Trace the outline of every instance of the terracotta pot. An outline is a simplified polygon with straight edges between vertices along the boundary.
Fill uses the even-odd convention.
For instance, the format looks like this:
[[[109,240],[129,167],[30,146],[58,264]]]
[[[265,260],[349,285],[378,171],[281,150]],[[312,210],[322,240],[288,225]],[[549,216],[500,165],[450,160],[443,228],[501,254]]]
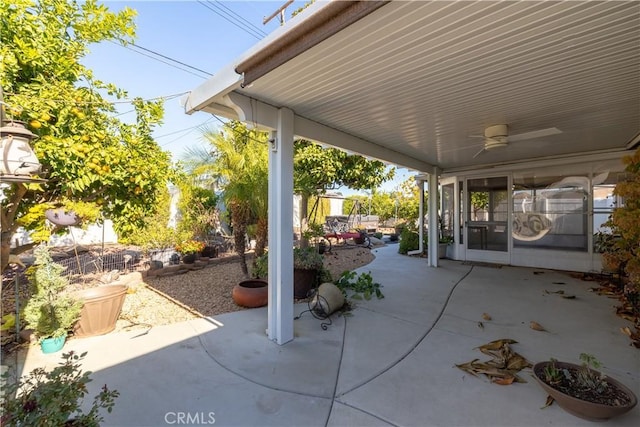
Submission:
[[[306,298],[308,295],[310,290],[317,286],[317,279],[318,271],[314,269],[304,269],[294,268],[294,297],[299,299]]]
[[[125,299],[128,286],[124,285],[108,285],[82,290],[74,294],[84,302],[80,317],[74,328],[74,336],[79,337],[86,337],[105,334],[114,330]]]
[[[552,387],[543,380],[545,367],[551,363],[550,361],[536,363],[533,368],[534,377],[540,385],[557,403],[562,408],[569,413],[575,416],[592,421],[600,421],[624,414],[633,408],[637,403],[637,399],[634,393],[623,384],[612,378],[606,377],[605,381],[612,386],[621,390],[630,397],[631,402],[627,405],[621,406],[611,406],[603,404],[594,403],[576,398],[560,391]],[[581,369],[580,365],[564,362],[555,362],[557,369]],[[594,371],[598,374],[600,372]]]
[[[267,305],[268,301],[268,281],[261,279],[251,279],[249,280],[245,280],[234,286],[232,293],[232,297],[235,303],[241,306],[251,308],[261,307]]]

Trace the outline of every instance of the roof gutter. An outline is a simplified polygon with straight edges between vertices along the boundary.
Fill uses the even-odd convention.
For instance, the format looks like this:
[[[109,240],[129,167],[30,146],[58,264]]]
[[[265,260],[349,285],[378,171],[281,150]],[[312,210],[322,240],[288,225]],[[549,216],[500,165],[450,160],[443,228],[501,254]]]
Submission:
[[[246,87],[259,78],[321,42],[388,3],[390,1],[338,1],[334,0],[311,15],[301,24],[284,33],[283,35],[241,62],[236,66],[235,71],[244,76],[242,87]]]

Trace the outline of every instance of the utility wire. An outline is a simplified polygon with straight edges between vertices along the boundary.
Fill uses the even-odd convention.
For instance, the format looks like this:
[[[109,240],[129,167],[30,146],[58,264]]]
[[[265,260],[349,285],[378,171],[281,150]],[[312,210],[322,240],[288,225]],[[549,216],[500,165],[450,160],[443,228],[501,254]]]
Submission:
[[[180,70],[186,72],[202,79],[206,79],[207,78],[200,75],[181,67],[168,62],[156,57],[134,49],[130,46],[124,45],[111,41],[113,43],[117,45],[121,46],[134,52],[147,57],[163,63],[167,65]],[[172,61],[180,63],[180,61]],[[188,66],[191,68],[196,68],[192,67]],[[160,55],[163,56],[165,55]]]
[[[104,100],[102,101],[79,101],[68,102],[68,100],[62,99],[43,98],[34,96],[26,96],[25,99],[37,99],[43,101],[48,101],[71,105],[84,105],[105,104],[109,104],[113,105],[118,104],[129,104],[134,102],[138,99],[130,99],[111,101]],[[165,101],[173,99],[189,93],[189,91],[182,92],[168,95],[163,95],[145,99],[141,99],[141,101],[145,102],[161,100]],[[6,95],[18,96],[19,94],[9,92],[5,92]],[[119,115],[129,113],[130,111],[118,114]],[[10,106],[10,105],[3,102],[1,103]]]
[[[198,68],[177,60],[164,55],[147,48],[141,46],[134,43],[130,43],[135,47],[166,59],[194,70],[202,73],[208,76],[212,76],[213,74]]]
[[[256,30],[259,35],[260,33],[263,37],[268,35],[261,27],[257,26],[250,21],[227,6],[222,2],[218,0],[214,0],[216,5],[220,8],[224,8],[231,14],[237,17],[237,19],[247,24],[251,28]],[[211,1],[207,0],[209,3],[213,3]]]
[[[215,13],[233,25],[246,32],[258,40],[260,40],[265,36],[257,32],[249,27],[244,26],[232,20],[223,14],[218,10],[212,7],[213,4],[210,5],[200,0],[198,0],[199,3],[214,13]]]
[[[177,131],[172,132],[158,137],[154,137],[155,140],[178,133],[185,132],[184,134],[177,137],[169,141],[159,145],[161,146],[159,147],[164,147],[175,142],[176,141],[188,135],[194,130],[198,128],[199,128],[207,123],[213,119],[211,117],[206,120],[198,125],[187,128]]]

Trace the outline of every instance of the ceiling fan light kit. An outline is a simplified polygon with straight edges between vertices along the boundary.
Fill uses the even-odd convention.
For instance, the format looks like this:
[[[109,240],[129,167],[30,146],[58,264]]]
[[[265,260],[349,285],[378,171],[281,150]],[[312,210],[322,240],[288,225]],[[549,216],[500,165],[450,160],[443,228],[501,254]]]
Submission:
[[[539,138],[562,133],[562,131],[555,127],[537,130],[509,136],[508,131],[508,126],[505,124],[489,125],[484,131],[484,145],[482,149],[473,156],[474,158],[481,154],[482,152],[492,150],[496,148],[505,147],[511,142]]]

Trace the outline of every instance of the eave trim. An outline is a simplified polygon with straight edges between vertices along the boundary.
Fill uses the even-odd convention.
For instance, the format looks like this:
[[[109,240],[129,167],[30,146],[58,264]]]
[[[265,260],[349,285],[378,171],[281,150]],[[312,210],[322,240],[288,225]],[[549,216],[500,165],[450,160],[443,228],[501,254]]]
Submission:
[[[238,74],[244,74],[243,87],[250,85],[254,81],[333,35],[388,3],[390,1],[333,1],[312,15],[301,25],[298,25],[238,64],[235,69]]]

